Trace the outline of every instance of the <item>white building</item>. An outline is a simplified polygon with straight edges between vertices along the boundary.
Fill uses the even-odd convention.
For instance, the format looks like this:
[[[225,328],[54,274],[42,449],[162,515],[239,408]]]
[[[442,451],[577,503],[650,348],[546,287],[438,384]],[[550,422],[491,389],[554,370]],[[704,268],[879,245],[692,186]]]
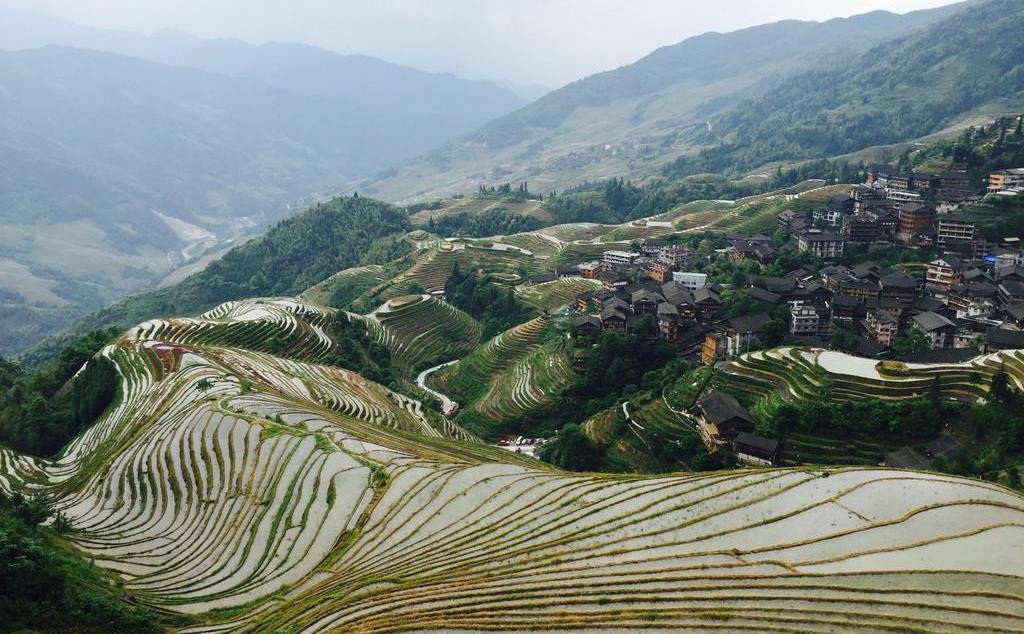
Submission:
[[[609,266],[626,266],[634,264],[640,256],[640,253],[614,250],[603,252],[603,262]]]
[[[678,283],[692,292],[706,286],[707,282],[707,274],[703,273],[689,272],[672,272],[672,280]]]
[[[817,311],[812,305],[798,304],[793,304],[790,309],[791,315],[790,333],[795,336],[812,336],[817,335],[819,327],[819,316]]]

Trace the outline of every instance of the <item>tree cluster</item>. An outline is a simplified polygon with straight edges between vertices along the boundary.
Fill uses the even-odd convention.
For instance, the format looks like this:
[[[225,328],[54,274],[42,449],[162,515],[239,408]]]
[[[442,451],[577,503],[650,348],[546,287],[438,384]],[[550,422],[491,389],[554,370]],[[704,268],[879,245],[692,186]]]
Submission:
[[[106,330],[92,333],[64,350],[56,360],[40,370],[29,373],[16,364],[0,359],[0,442],[17,451],[39,456],[49,456],[55,454],[102,413],[116,396],[119,375],[112,362],[103,357],[94,357],[95,353],[114,336],[114,331]]]

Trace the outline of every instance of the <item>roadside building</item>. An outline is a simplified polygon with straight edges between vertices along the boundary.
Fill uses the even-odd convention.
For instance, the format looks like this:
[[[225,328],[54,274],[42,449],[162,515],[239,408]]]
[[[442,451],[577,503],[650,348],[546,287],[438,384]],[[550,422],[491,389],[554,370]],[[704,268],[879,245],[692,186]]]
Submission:
[[[602,263],[597,261],[593,261],[577,265],[577,268],[582,278],[589,279],[595,279],[604,269]]]
[[[865,319],[863,323],[866,330],[870,337],[879,344],[887,348],[891,346],[894,339],[898,331],[898,322],[889,313],[876,309],[868,311]]]
[[[707,285],[707,274],[695,272],[677,271],[672,273],[672,280],[678,283],[683,287],[692,292],[704,287]]]
[[[987,353],[1003,350],[1015,350],[1024,349],[1024,331],[1007,329],[996,326],[992,326],[987,329],[985,337],[984,351]]]
[[[1014,168],[990,173],[988,191],[991,193],[998,193],[1015,189],[1024,188],[1024,168]]]
[[[659,261],[653,264],[647,271],[648,277],[658,283],[665,283],[671,279],[672,269],[669,265]]]
[[[757,344],[759,336],[772,319],[764,312],[751,315],[729,319],[726,332],[727,356],[736,356],[744,353]]]

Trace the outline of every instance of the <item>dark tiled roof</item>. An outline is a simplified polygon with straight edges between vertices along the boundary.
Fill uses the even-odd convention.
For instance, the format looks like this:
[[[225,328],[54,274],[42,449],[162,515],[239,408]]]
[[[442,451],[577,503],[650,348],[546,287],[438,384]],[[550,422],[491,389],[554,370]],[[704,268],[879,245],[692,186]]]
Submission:
[[[770,316],[764,313],[758,313],[756,314],[733,318],[728,321],[730,327],[740,333],[756,333],[761,331],[771,320]]]
[[[768,290],[756,287],[751,287],[746,290],[746,293],[750,298],[755,300],[773,304],[777,303],[781,301],[781,296]]]
[[[716,425],[734,418],[739,418],[750,423],[754,422],[750,415],[738,402],[735,398],[728,394],[720,391],[712,391],[699,400],[698,405],[704,415],[705,419]]]
[[[883,287],[896,288],[916,288],[919,284],[918,280],[909,276],[904,273],[899,271],[895,271],[887,274],[881,278],[880,283]]]
[[[916,315],[912,318],[914,323],[924,331],[929,332],[942,328],[955,326],[952,321],[937,313],[929,311]]]
[[[773,439],[767,438],[746,432],[740,432],[736,437],[735,442],[738,449],[742,450],[742,447],[748,447],[769,454],[774,454],[778,448],[778,441]]]
[[[990,326],[986,332],[986,343],[1005,349],[1024,349],[1024,332],[1000,328],[996,326]]]

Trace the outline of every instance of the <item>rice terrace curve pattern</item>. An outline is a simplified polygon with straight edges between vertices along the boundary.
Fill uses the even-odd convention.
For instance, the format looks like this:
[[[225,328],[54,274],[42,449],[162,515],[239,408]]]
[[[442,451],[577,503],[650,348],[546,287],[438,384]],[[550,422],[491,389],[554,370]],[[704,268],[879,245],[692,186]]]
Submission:
[[[648,477],[563,473],[522,456],[486,445],[418,402],[345,370],[260,352],[258,342],[267,332],[246,330],[251,322],[284,336],[312,359],[331,346],[319,308],[282,299],[227,304],[195,320],[146,322],[100,352],[116,364],[122,383],[117,404],[51,462],[0,451],[0,488],[49,492],[75,525],[69,538],[98,565],[116,571],[146,604],[193,617],[188,633],[239,632],[680,632],[1024,632],[1024,498],[995,484],[935,474],[881,469],[764,469]],[[540,322],[494,340],[462,371],[495,377],[494,358],[536,355]],[[416,297],[391,309],[447,311]],[[414,336],[389,326],[386,311],[376,313],[383,331],[398,340]]]

